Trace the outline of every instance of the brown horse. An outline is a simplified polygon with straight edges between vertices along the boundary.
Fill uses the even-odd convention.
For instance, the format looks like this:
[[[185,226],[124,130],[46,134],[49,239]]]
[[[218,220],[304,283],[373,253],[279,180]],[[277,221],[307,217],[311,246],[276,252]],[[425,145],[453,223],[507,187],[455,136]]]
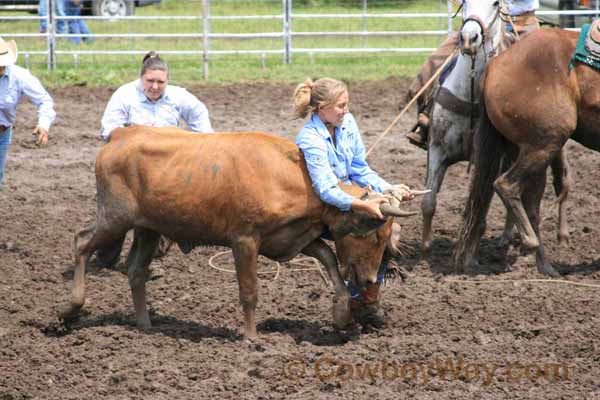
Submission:
[[[546,257],[539,233],[540,205],[545,186],[547,167],[560,152],[564,144],[570,138],[594,150],[600,150],[600,73],[585,64],[575,62],[573,68],[568,67],[575,48],[579,33],[553,29],[533,33],[494,59],[490,64],[484,79],[483,100],[485,108],[475,140],[475,169],[454,259],[457,272],[467,272],[476,267],[479,242],[485,226],[485,220],[494,188],[515,218],[521,238],[521,248],[526,251],[537,251],[536,260],[538,271],[550,275],[558,275]],[[503,161],[516,159],[508,170],[499,177]]]

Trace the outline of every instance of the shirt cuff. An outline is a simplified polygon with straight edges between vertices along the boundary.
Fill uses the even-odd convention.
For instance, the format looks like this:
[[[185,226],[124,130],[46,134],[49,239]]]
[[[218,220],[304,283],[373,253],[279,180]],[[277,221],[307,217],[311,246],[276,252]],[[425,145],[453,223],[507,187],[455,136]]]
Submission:
[[[41,120],[38,120],[38,126],[42,127],[44,129],[48,132],[50,130],[51,122],[50,120],[43,119],[39,119]]]

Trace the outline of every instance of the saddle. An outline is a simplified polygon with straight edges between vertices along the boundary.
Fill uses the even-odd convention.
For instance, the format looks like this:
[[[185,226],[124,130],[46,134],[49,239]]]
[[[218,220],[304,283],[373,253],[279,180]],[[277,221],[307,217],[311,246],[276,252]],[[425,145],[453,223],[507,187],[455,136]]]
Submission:
[[[589,53],[591,57],[597,60],[600,60],[600,19],[596,19],[591,25],[589,29],[588,34],[585,40],[585,48]]]

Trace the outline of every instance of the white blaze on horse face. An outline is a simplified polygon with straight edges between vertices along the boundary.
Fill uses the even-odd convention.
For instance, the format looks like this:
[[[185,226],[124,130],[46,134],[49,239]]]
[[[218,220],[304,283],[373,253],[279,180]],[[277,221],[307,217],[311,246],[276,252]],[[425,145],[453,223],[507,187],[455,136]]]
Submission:
[[[499,0],[468,0],[463,3],[463,18],[464,22],[460,32],[462,51],[467,54],[475,54],[488,38],[485,36],[489,35],[488,31],[495,32],[495,23],[499,20],[498,15]]]

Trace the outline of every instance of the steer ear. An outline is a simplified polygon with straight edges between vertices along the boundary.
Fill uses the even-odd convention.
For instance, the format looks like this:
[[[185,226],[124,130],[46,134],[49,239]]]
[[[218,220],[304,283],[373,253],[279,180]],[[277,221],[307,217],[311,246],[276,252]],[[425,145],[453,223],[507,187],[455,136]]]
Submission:
[[[340,218],[334,225],[330,225],[329,228],[336,237],[342,237],[349,234],[363,236],[379,228],[386,223],[388,219],[382,219],[374,218],[365,213],[351,211],[349,212],[343,213],[343,218]]]
[[[402,230],[400,225],[394,221],[391,228],[391,233],[388,239],[386,247],[388,252],[394,257],[404,256],[406,250],[402,244],[400,239]]]

